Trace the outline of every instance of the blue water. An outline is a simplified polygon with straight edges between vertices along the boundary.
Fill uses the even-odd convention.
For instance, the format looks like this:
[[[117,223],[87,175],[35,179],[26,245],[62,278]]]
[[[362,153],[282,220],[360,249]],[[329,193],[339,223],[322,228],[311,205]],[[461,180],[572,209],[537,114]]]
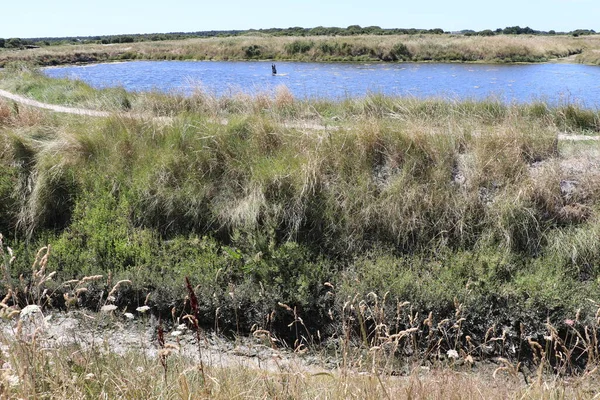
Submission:
[[[227,95],[238,92],[253,94],[261,92],[273,92],[278,85],[286,85],[296,98],[316,98],[339,99],[364,96],[370,93],[380,93],[397,96],[409,96],[422,98],[477,99],[493,97],[508,102],[528,102],[538,100],[545,101],[551,104],[576,103],[588,108],[600,108],[600,67],[575,64],[536,64],[510,65],[419,63],[313,63],[281,62],[277,63],[278,76],[271,76],[271,62],[154,61],[136,61],[131,62],[47,68],[45,72],[48,76],[80,79],[96,87],[121,86],[130,91],[149,91],[180,92],[188,94],[199,88],[214,95]]]

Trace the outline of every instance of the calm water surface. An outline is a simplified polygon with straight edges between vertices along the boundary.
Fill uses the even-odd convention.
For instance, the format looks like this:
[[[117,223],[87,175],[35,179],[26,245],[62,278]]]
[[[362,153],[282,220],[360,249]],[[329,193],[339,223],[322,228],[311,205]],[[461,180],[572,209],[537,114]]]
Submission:
[[[369,93],[383,93],[389,95],[424,98],[479,99],[494,97],[509,102],[525,102],[541,100],[554,104],[574,102],[589,108],[600,108],[600,67],[572,64],[493,65],[479,64],[407,63],[392,64],[388,63],[359,64],[355,63],[311,63],[277,62],[278,75],[271,76],[271,62],[151,61],[131,62],[50,68],[44,70],[46,74],[53,77],[65,77],[82,79],[95,87],[122,86],[129,91],[146,91],[151,90],[191,93],[196,87],[217,95],[225,95],[237,92],[253,93],[274,91],[277,86],[286,85],[297,98],[317,98],[337,99],[363,96]]]

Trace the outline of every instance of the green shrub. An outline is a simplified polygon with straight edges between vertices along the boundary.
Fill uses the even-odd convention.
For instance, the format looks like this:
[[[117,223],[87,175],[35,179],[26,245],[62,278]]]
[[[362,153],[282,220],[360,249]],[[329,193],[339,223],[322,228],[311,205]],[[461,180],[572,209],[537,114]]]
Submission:
[[[411,52],[410,51],[406,45],[402,43],[398,43],[394,45],[390,51],[390,55],[393,61],[394,61],[400,60],[407,61],[411,60],[412,56]]]
[[[600,113],[579,107],[571,104],[558,108],[556,115],[558,120],[558,124],[569,131],[578,130],[600,131]]]
[[[313,41],[300,40],[296,40],[292,42],[285,45],[285,50],[288,55],[302,54],[307,52],[311,50],[314,45]]]
[[[16,225],[18,212],[20,205],[18,199],[19,197],[16,188],[18,187],[19,171],[16,167],[5,164],[0,157],[0,233],[8,234],[13,233]]]
[[[249,45],[251,46],[244,47],[243,50],[246,57],[247,58],[260,58],[261,54],[262,54],[262,50],[261,46],[255,45]]]
[[[320,42],[319,46],[319,50],[324,54],[333,55],[337,54],[339,47],[338,43]]]
[[[18,38],[11,38],[7,40],[6,40],[4,44],[4,47],[9,48],[20,48],[24,45],[24,41],[22,39]]]

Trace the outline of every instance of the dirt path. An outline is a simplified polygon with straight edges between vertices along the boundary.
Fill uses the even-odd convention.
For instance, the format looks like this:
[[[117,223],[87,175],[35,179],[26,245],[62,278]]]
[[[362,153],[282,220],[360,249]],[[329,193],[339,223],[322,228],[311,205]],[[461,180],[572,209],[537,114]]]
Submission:
[[[151,357],[156,357],[159,351],[156,334],[158,321],[154,318],[129,320],[122,315],[107,314],[84,311],[73,311],[65,313],[59,312],[49,313],[45,318],[41,314],[22,320],[21,333],[27,338],[35,332],[39,341],[47,348],[78,346],[84,349],[97,348],[123,355],[131,351],[139,352]],[[198,347],[195,334],[183,326],[179,328],[166,329],[164,341],[178,347],[178,353],[196,362],[200,360],[198,349],[200,348],[202,360],[206,365],[224,368],[240,367],[266,370],[272,372],[285,371],[295,371],[312,374],[333,371],[339,367],[340,360],[325,358],[316,355],[295,353],[290,349],[267,346],[264,339],[252,337],[239,337],[234,341],[215,334],[206,332],[202,334],[202,343]],[[1,343],[3,338],[13,338],[19,336],[16,321],[0,321],[0,350],[5,352],[10,349]]]
[[[11,93],[7,91],[0,89],[0,96],[14,101],[23,104],[38,108],[46,109],[57,112],[70,114],[91,116],[98,117],[107,117],[111,115],[111,113],[104,111],[100,111],[85,109],[62,106],[44,103]]]
[[[561,134],[560,134],[558,136],[558,140],[565,141],[596,141],[600,140],[600,136],[584,135]]]

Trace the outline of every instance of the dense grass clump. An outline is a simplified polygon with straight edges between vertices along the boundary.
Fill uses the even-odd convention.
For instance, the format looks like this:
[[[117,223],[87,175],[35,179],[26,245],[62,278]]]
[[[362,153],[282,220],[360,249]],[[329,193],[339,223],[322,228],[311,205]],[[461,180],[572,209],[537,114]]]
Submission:
[[[5,73],[2,85],[41,99],[86,106],[102,99],[114,115],[107,118],[48,114],[0,101],[0,225],[14,250],[26,255],[42,244],[51,243],[57,275],[64,280],[105,273],[134,282],[122,300],[151,301],[159,312],[169,312],[185,295],[182,277],[189,276],[197,290],[204,324],[235,332],[248,332],[253,325],[270,327],[285,338],[302,341],[302,332],[288,328],[291,319],[300,315],[310,334],[340,335],[338,317],[349,298],[375,292],[401,302],[408,301],[421,316],[433,311],[441,320],[455,314],[457,300],[471,317],[468,328],[473,336],[484,334],[491,321],[510,326],[527,325],[533,335],[540,333],[547,318],[560,322],[582,307],[581,318],[591,318],[584,299],[598,297],[598,190],[596,169],[588,169],[597,145],[590,143],[575,152],[568,143],[558,141],[558,134],[597,132],[598,113],[571,105],[552,108],[544,104],[506,105],[494,100],[457,102],[392,98],[376,95],[339,102],[295,100],[283,87],[273,96],[261,94],[216,98],[201,92],[189,97],[93,90],[79,84],[56,81],[28,72]],[[31,268],[18,260],[11,270],[15,277]],[[72,91],[86,96],[43,95]],[[123,112],[123,95],[131,106]],[[277,303],[285,304],[297,314],[289,313]],[[380,322],[393,325],[393,316]]]

